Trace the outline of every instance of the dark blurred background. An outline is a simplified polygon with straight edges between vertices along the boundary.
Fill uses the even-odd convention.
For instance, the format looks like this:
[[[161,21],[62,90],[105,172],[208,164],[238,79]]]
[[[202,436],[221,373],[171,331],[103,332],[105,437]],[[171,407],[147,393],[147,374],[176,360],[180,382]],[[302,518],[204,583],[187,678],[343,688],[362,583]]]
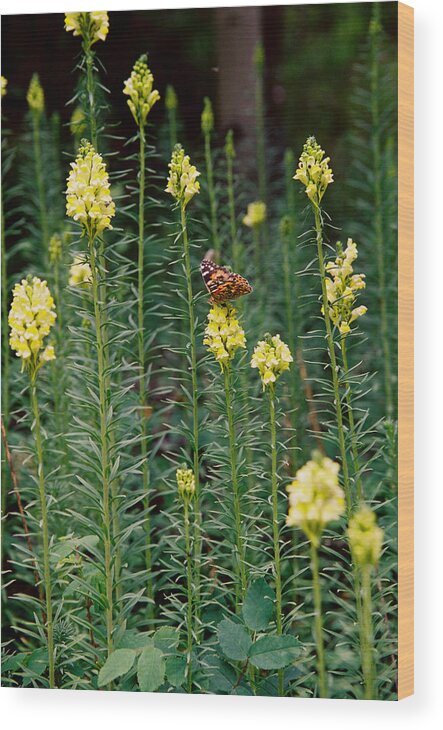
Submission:
[[[314,132],[324,147],[340,156],[340,143],[352,123],[349,105],[353,68],[364,50],[373,3],[350,4],[277,6],[260,7],[110,12],[110,31],[106,42],[96,44],[95,48],[107,71],[103,79],[111,92],[111,121],[120,122],[120,131],[127,138],[134,130],[121,88],[136,58],[147,51],[156,86],[162,95],[168,82],[175,87],[179,100],[179,115],[182,125],[182,141],[187,145],[200,144],[200,118],[203,96],[210,96],[216,109],[217,130],[223,134],[231,125],[235,130],[237,144],[245,145],[254,132],[254,96],[255,74],[252,55],[257,41],[262,40],[266,54],[265,77],[267,131],[270,141],[280,147],[291,145],[297,152],[307,135]],[[72,107],[65,107],[75,88],[74,60],[80,50],[80,39],[64,31],[64,14],[60,13],[2,16],[2,73],[9,81],[6,112],[10,128],[19,131],[26,109],[26,90],[33,72],[38,72],[45,91],[48,113],[59,112],[63,123],[69,122]],[[382,3],[382,21],[394,55],[396,49],[397,21],[397,2]],[[163,105],[158,103],[149,119],[155,124],[161,124],[166,116]]]

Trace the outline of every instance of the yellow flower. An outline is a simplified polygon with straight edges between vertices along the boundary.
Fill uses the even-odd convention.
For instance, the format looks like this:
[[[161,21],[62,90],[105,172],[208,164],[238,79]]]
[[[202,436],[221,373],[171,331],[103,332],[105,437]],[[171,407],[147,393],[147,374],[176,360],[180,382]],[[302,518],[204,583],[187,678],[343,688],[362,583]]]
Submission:
[[[311,136],[307,140],[303,147],[303,151],[299,159],[299,164],[293,179],[298,180],[305,186],[306,193],[313,204],[319,206],[325,192],[329,184],[333,183],[333,175],[332,170],[329,166],[330,158],[324,156],[325,153],[317,142],[315,137]]]
[[[30,110],[37,115],[39,115],[43,113],[45,105],[44,92],[39,80],[39,77],[37,73],[34,73],[31,79],[28,89],[26,98],[29,106]]]
[[[219,363],[222,368],[231,362],[238,348],[246,348],[246,343],[245,334],[236,317],[236,309],[229,304],[225,305],[214,304],[208,314],[208,321],[203,342]]]
[[[36,277],[28,278],[15,285],[13,291],[13,298],[8,318],[8,322],[10,329],[10,346],[28,367],[32,376],[34,376],[43,363],[56,358],[53,346],[48,346],[41,352],[45,338],[54,324],[56,318],[55,305],[46,282]]]
[[[266,219],[267,210],[265,202],[256,201],[251,203],[248,205],[247,214],[243,218],[243,224],[251,228],[257,227],[264,223]]]
[[[85,289],[90,287],[92,278],[92,274],[90,265],[82,257],[76,256],[70,268],[69,286],[73,287],[77,287]]]
[[[80,223],[84,228],[87,234],[93,239],[107,228],[112,228],[111,219],[115,214],[115,206],[110,193],[109,181],[105,163],[102,158],[86,140],[82,140],[82,145],[79,149],[78,155],[75,162],[71,163],[71,170],[67,180],[66,203],[66,209],[67,215]]]
[[[65,12],[65,30],[68,32],[73,31],[74,36],[81,36],[90,47],[99,40],[105,41],[109,30],[109,20],[107,11],[95,11],[93,12]]]
[[[74,110],[71,116],[70,123],[70,131],[73,137],[79,137],[86,130],[87,126],[86,116],[82,108],[79,106],[74,109]]]
[[[350,519],[348,531],[349,542],[354,560],[360,566],[376,566],[380,557],[383,540],[383,530],[376,523],[376,515],[368,506],[362,506]]]
[[[6,78],[4,76],[0,76],[0,85],[1,97],[3,97],[6,95],[7,91],[6,87],[7,87],[8,82]]]
[[[165,190],[184,206],[186,206],[195,194],[199,193],[200,185],[196,178],[201,174],[195,166],[191,165],[189,156],[185,154],[181,145],[177,144],[174,148],[171,160],[168,166],[169,170],[168,184]]]
[[[290,364],[293,360],[289,347],[282,341],[279,334],[272,336],[268,335],[266,339],[258,342],[254,350],[251,362],[251,368],[258,368],[264,390],[267,385],[274,383],[283,372],[289,369]]]
[[[165,105],[168,110],[173,110],[177,108],[178,104],[177,96],[173,86],[168,84],[166,88],[165,101]]]
[[[339,464],[326,457],[322,456],[319,452],[314,452],[313,458],[297,471],[294,481],[286,487],[289,497],[289,507],[286,522],[288,526],[298,527],[302,529],[308,538],[314,545],[318,546],[323,529],[328,522],[336,520],[343,514],[345,505],[344,494],[338,480]]]
[[[50,239],[48,248],[49,252],[49,259],[51,264],[55,264],[56,262],[60,260],[62,253],[62,242],[61,238],[59,234],[54,234]]]
[[[338,327],[340,334],[345,335],[351,331],[350,325],[358,318],[364,315],[368,309],[364,306],[354,307],[356,299],[356,292],[365,288],[365,274],[354,274],[352,265],[358,256],[357,245],[349,238],[347,242],[347,247],[343,253],[340,242],[337,243],[337,256],[334,262],[330,261],[326,266],[326,272],[332,278],[326,277],[326,288],[329,305],[329,316],[334,325]],[[324,315],[324,307],[321,311]]]
[[[137,125],[144,126],[148,115],[153,106],[160,98],[159,92],[153,88],[154,77],[147,64],[147,57],[144,53],[135,63],[130,77],[125,81],[124,86],[123,93],[130,97],[127,102],[131,112]]]
[[[213,131],[214,125],[214,119],[211,101],[208,97],[204,97],[204,107],[201,116],[201,128],[204,135],[209,134]]]
[[[184,468],[176,470],[176,478],[178,489],[179,495],[183,500],[192,499],[195,493],[195,478],[192,469],[187,469]]]

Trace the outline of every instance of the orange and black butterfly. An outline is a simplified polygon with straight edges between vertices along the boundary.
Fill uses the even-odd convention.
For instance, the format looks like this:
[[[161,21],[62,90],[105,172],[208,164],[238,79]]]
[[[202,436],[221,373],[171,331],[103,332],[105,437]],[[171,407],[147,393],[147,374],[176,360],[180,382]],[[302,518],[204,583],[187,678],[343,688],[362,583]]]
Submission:
[[[201,261],[200,268],[205,285],[211,296],[209,301],[212,303],[223,304],[231,300],[236,299],[253,291],[252,287],[246,279],[240,275],[232,272],[227,268],[216,264],[211,260],[206,258]]]

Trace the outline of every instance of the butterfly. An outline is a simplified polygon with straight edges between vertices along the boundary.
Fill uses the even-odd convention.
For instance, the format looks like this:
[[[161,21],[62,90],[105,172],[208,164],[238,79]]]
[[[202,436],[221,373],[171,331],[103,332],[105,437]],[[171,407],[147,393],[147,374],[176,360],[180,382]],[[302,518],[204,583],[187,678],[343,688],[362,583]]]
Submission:
[[[216,264],[211,260],[206,258],[201,261],[200,268],[205,285],[211,296],[209,301],[212,303],[223,304],[230,300],[236,299],[253,291],[252,287],[246,279],[240,275],[232,272],[227,268]]]

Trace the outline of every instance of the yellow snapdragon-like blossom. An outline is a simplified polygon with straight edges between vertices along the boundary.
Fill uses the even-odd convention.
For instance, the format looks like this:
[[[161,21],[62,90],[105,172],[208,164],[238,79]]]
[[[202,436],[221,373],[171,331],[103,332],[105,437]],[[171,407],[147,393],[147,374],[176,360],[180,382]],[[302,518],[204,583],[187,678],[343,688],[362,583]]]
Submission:
[[[195,493],[195,478],[192,469],[181,468],[176,470],[176,478],[179,495],[183,500],[187,500],[192,499]]]
[[[231,362],[238,348],[246,348],[246,343],[245,334],[236,316],[236,309],[229,304],[223,305],[214,304],[211,308],[208,314],[208,322],[205,331],[204,343],[215,358],[219,362],[222,369]]]
[[[159,92],[155,89],[153,89],[154,77],[147,64],[147,57],[144,53],[135,63],[130,76],[124,83],[123,93],[130,97],[127,101],[128,105],[137,125],[144,126],[148,115],[153,106],[160,98]]]
[[[97,153],[92,145],[83,139],[82,145],[79,149],[78,155],[75,162],[71,163],[71,169],[68,179],[66,195],[66,209],[67,215],[80,223],[84,228],[86,233],[93,239],[107,228],[112,228],[111,219],[115,214],[115,205],[110,194],[109,179],[105,164],[101,156]]]
[[[91,46],[99,40],[105,41],[109,30],[109,19],[107,11],[96,11],[92,12],[65,12],[65,30],[69,32],[73,31],[74,36],[82,36],[85,42]]]
[[[7,86],[8,82],[6,78],[4,76],[0,76],[0,85],[1,97],[4,97],[7,93]]]
[[[299,164],[293,179],[300,181],[305,187],[305,191],[311,201],[314,205],[319,206],[329,184],[333,183],[333,175],[332,170],[329,166],[330,158],[325,156],[325,153],[317,142],[314,136],[309,137],[304,145],[302,153],[299,159]]]
[[[247,213],[243,218],[243,224],[251,228],[255,228],[263,224],[266,220],[267,210],[266,203],[260,201],[256,201],[248,204]]]
[[[377,526],[375,513],[367,506],[363,506],[351,517],[348,530],[348,536],[352,554],[356,563],[360,566],[376,566],[379,560],[381,552],[383,540],[383,530]]]
[[[31,79],[28,89],[26,98],[28,105],[30,109],[34,114],[39,115],[43,113],[45,107],[45,103],[44,92],[40,82],[38,73],[34,73]]]
[[[69,286],[73,287],[77,287],[85,289],[91,287],[92,275],[90,264],[81,257],[77,256],[70,267]]]
[[[334,262],[329,262],[326,266],[326,272],[330,275],[326,277],[326,288],[329,305],[329,315],[332,322],[339,330],[342,335],[348,334],[351,330],[350,324],[367,312],[367,307],[363,306],[354,307],[357,292],[365,288],[365,274],[353,274],[353,263],[358,257],[357,245],[349,238],[344,253],[341,247],[340,241],[337,245],[337,256]],[[324,315],[324,307],[321,311]]]
[[[176,144],[174,148],[169,166],[168,184],[165,190],[173,196],[181,205],[186,206],[195,194],[199,193],[200,185],[197,179],[200,173],[195,166],[191,165],[189,156],[184,154],[184,150],[180,144]]]
[[[52,265],[56,264],[61,258],[62,252],[62,240],[60,235],[56,233],[51,238],[49,242],[48,248],[49,254],[49,260]]]
[[[55,359],[54,348],[49,344],[43,349],[44,340],[49,333],[56,320],[55,304],[48,287],[46,281],[41,281],[38,277],[28,278],[15,285],[13,291],[13,297],[8,318],[8,322],[10,329],[10,336],[9,341],[11,348],[29,369],[33,378],[43,363]]]
[[[326,524],[337,519],[343,514],[345,506],[344,493],[339,484],[338,476],[340,468],[339,464],[326,457],[322,456],[319,452],[315,452],[312,459],[299,469],[293,482],[287,486],[289,502],[288,514],[286,520],[286,525],[301,528],[309,539],[314,545],[318,546],[320,538]]]
[[[263,390],[268,385],[275,382],[284,371],[288,370],[293,359],[289,347],[281,339],[279,334],[273,336],[269,336],[264,340],[258,342],[254,350],[251,362],[251,367],[258,369],[263,385]]]

